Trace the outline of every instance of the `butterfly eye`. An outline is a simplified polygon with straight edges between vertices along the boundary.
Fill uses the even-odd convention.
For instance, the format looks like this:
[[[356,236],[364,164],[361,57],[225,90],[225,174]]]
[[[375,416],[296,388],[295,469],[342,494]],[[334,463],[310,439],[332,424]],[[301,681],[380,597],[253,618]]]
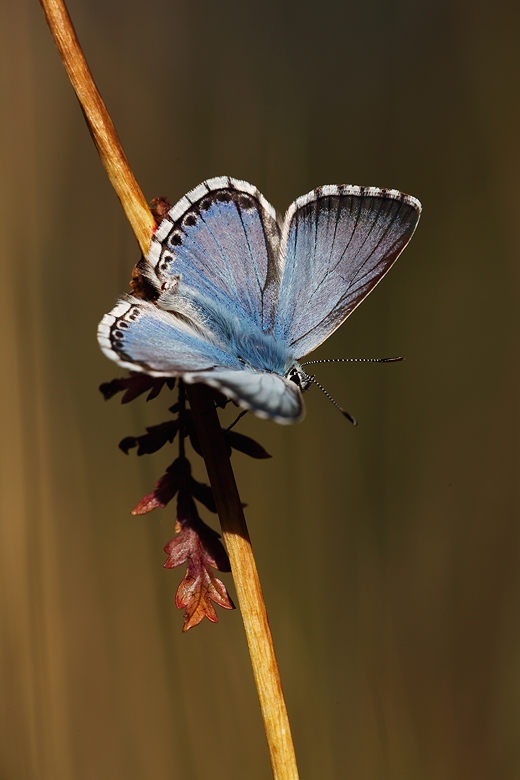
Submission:
[[[299,388],[301,385],[301,378],[300,374],[297,369],[293,367],[289,372],[287,375],[287,380],[294,382]]]
[[[296,367],[292,367],[285,377],[290,381],[294,382],[301,391],[304,392],[308,390],[312,384],[313,378],[309,377],[307,374]]]

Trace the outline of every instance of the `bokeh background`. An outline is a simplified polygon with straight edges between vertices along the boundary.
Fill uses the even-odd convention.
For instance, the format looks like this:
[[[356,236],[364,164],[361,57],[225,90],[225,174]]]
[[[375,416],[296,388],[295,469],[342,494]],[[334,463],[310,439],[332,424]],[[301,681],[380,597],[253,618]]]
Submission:
[[[305,423],[288,428],[246,417],[239,430],[259,439],[274,457],[268,462],[232,457],[261,573],[303,780],[502,780],[520,776],[519,374],[518,365],[520,118],[520,7],[516,2],[379,0],[318,3],[290,1],[69,0],[70,11],[95,77],[147,199],[166,194],[174,202],[206,177],[227,174],[253,182],[281,212],[296,197],[323,183],[347,183],[399,188],[421,199],[425,210],[415,237],[389,276],[314,357],[406,355],[406,363],[383,365],[323,365],[317,373],[327,390],[361,422],[355,430],[315,388],[308,394]],[[205,623],[185,635],[173,600],[182,571],[163,569],[163,546],[175,535],[173,507],[137,519],[128,512],[151,488],[175,453],[138,458],[118,451],[118,441],[166,418],[171,399],[103,402],[97,386],[123,373],[100,353],[95,338],[97,322],[126,288],[138,248],[99,161],[36,0],[2,4],[1,49],[1,424],[0,660],[1,664],[0,776],[9,780],[201,780],[264,780],[271,772],[239,613],[219,610],[219,625]]]

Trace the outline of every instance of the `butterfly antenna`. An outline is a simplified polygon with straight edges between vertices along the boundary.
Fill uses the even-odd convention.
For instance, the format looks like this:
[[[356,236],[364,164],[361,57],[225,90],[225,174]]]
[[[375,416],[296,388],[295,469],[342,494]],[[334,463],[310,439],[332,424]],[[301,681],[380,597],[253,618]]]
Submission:
[[[355,418],[351,415],[338,404],[319,382],[312,376],[305,374],[305,379],[311,382],[316,385],[342,414],[345,417],[355,426],[359,425],[358,424]],[[327,362],[325,361],[313,361],[316,362]]]
[[[398,362],[406,359],[403,357],[390,357],[388,358],[348,358],[326,359],[311,361],[300,364],[302,366],[313,364],[321,363],[338,362],[375,362],[379,363],[394,362]]]

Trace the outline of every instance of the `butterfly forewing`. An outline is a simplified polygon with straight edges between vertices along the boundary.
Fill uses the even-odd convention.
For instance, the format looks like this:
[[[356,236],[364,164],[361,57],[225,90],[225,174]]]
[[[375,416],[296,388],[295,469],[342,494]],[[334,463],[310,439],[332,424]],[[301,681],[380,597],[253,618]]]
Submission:
[[[189,293],[206,297],[262,327],[263,292],[277,283],[277,256],[280,231],[274,210],[257,190],[249,184],[227,177],[219,177],[205,182],[193,190],[171,209],[154,236],[148,258],[151,269],[148,276],[158,289],[162,289],[180,274],[183,288]]]
[[[281,247],[282,278],[273,335],[289,344],[298,358],[314,349],[334,331],[386,273],[411,238],[420,215],[420,204],[415,199],[394,190],[345,186],[324,186],[298,199],[288,210],[284,224]]]

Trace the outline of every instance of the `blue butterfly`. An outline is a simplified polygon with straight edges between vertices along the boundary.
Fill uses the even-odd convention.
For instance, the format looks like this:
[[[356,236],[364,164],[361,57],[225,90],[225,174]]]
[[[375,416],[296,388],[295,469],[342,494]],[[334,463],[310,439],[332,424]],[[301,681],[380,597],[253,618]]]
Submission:
[[[206,180],[180,200],[168,213],[154,234],[146,262],[139,267],[142,275],[154,291],[150,301],[126,294],[98,326],[98,339],[103,352],[122,367],[160,377],[181,376],[186,383],[206,383],[261,417],[284,423],[298,422],[305,415],[302,394],[311,381],[298,361],[332,334],[391,267],[412,236],[422,211],[420,201],[395,190],[339,185],[321,186],[293,202],[282,221],[258,190],[246,182],[227,177]]]

